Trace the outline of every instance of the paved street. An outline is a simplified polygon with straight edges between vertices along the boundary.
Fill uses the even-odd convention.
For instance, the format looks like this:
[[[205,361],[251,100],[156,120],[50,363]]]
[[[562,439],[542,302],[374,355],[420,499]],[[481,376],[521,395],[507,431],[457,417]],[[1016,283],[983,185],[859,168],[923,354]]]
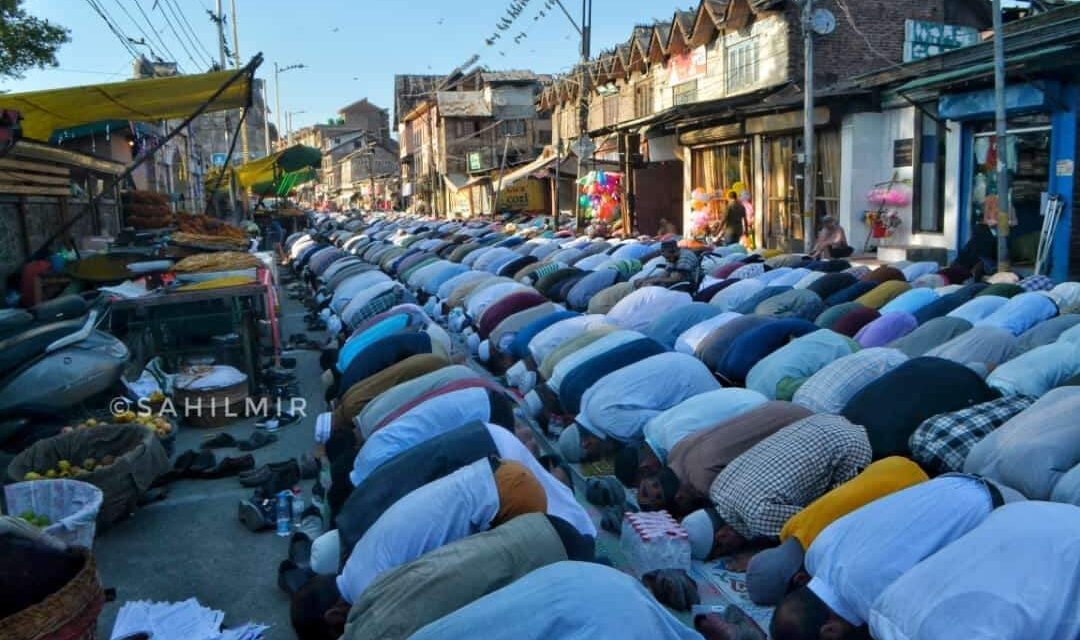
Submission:
[[[282,640],[294,638],[288,620],[288,598],[277,587],[276,567],[286,553],[287,539],[278,537],[271,531],[252,534],[237,519],[237,502],[251,494],[251,489],[241,487],[235,477],[216,480],[182,480],[171,485],[168,499],[141,509],[133,516],[97,537],[96,552],[104,586],[117,588],[117,601],[106,606],[99,620],[99,637],[108,638],[119,606],[130,599],[181,601],[194,596],[205,606],[226,612],[225,627],[252,621],[273,625],[266,637],[271,640]],[[276,443],[254,452],[257,465],[297,456],[311,450],[313,417],[323,408],[317,351],[297,351],[296,375],[303,396],[312,399],[307,418],[280,430]],[[284,298],[283,336],[305,330],[300,304]],[[176,454],[199,445],[206,430],[183,427],[178,436]],[[250,436],[253,421],[241,421],[224,429],[239,440]],[[235,449],[219,449],[218,457],[241,454]],[[311,481],[305,481],[305,501],[310,501]]]

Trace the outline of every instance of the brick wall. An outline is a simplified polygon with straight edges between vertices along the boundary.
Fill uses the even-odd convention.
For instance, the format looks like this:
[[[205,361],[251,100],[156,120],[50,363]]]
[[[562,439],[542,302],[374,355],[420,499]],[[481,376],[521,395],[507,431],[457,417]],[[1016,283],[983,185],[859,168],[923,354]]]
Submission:
[[[815,38],[815,78],[822,86],[889,66],[902,61],[906,19],[955,24],[983,28],[987,26],[980,12],[967,9],[974,4],[966,0],[816,0],[815,6],[828,9],[836,16],[837,28],[832,34]],[[802,78],[803,46],[799,18],[800,8],[790,1],[783,10],[793,28],[789,34],[791,78]],[[855,29],[842,8],[845,4],[850,11]]]

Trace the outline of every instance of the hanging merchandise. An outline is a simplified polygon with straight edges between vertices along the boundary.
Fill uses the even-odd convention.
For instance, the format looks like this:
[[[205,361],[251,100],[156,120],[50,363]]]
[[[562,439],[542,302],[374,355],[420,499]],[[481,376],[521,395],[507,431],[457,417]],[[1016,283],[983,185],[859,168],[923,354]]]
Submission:
[[[617,218],[621,212],[622,190],[621,192],[622,174],[613,172],[591,171],[578,181],[580,190],[579,203],[585,218],[598,220],[605,223],[609,223]]]

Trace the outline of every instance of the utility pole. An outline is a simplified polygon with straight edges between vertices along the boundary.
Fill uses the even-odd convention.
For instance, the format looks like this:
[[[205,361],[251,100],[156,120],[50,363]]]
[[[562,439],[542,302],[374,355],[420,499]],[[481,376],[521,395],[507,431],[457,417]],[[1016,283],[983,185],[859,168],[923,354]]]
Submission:
[[[269,124],[268,95],[266,86],[267,84],[265,80],[262,83],[262,98],[264,109],[263,117],[264,121],[264,143],[267,156],[272,154]]]
[[[242,66],[239,48],[237,0],[231,0],[233,47],[234,65],[237,70]],[[249,146],[248,127],[246,123],[241,129],[241,145],[244,161],[248,163],[251,159]]]
[[[492,218],[494,219],[498,212],[498,205],[502,190],[503,179],[507,158],[510,139],[509,132],[505,136],[503,153],[502,154],[500,165],[499,178],[495,195],[495,198],[492,205]]]
[[[275,86],[275,97],[276,103],[275,107],[276,113],[276,123],[279,140],[282,140],[282,120],[280,84],[280,74],[292,70],[306,68],[304,64],[294,64],[283,67],[279,67],[278,63],[274,62]]]
[[[1009,185],[1007,128],[1005,92],[1006,84],[1001,0],[992,0],[994,39],[995,132],[997,153],[997,175],[998,214],[997,223],[997,269],[999,273],[1011,271],[1011,267],[1008,243],[1011,202]]]
[[[216,22],[218,30],[219,50],[219,64],[222,71],[227,70],[226,40],[224,24],[225,20],[223,10],[223,4],[222,0],[216,0]],[[230,150],[231,144],[230,138],[231,124],[231,117],[227,110],[224,115],[225,126],[224,131],[225,148]],[[228,175],[228,189],[230,209],[230,215],[235,215],[235,196],[233,185],[232,176]],[[220,170],[227,171],[231,169],[227,166],[223,166]]]
[[[803,167],[803,229],[805,250],[808,254],[814,245],[816,214],[816,160],[814,118],[814,53],[813,30],[811,24],[813,13],[813,0],[803,0],[802,23],[804,46],[804,122],[803,145],[804,160]]]
[[[579,99],[579,139],[584,143],[588,136],[589,97],[590,89],[588,66],[591,53],[592,0],[582,0],[581,45],[581,75]],[[577,231],[580,231],[584,226],[584,219],[581,208],[580,203],[575,203]],[[582,176],[584,157],[578,156],[578,179]]]
[[[275,60],[274,66],[275,88],[275,108],[276,124],[279,141],[281,140],[283,130],[282,127],[282,117],[280,95],[280,69],[278,64]]]

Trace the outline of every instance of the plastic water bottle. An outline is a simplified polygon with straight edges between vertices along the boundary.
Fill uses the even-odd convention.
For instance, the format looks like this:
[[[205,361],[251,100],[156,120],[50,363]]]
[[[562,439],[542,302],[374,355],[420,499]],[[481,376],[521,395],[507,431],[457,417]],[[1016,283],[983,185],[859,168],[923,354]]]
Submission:
[[[657,569],[690,569],[690,548],[688,535],[680,523],[665,511],[645,513],[626,513],[621,530],[620,545],[634,571],[638,577]]]
[[[283,490],[277,494],[276,517],[276,531],[278,536],[283,537],[288,537],[290,533],[291,512],[290,507],[291,492],[288,490]]]
[[[298,527],[300,523],[302,514],[305,507],[302,490],[299,486],[293,488],[291,496],[291,512],[292,524],[294,527]]]

